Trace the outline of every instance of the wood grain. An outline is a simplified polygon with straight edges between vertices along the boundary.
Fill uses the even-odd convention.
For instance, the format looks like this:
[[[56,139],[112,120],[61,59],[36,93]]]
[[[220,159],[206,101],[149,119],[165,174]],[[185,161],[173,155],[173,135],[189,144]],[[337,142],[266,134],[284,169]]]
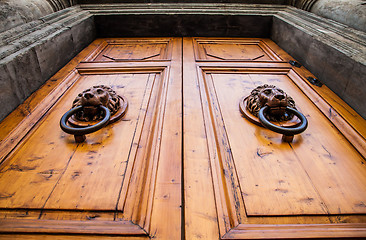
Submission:
[[[312,239],[325,238],[329,239],[338,238],[363,238],[366,234],[366,224],[319,224],[315,225],[313,224],[291,225],[254,225],[256,224],[247,225],[243,224],[238,226],[222,238],[225,239],[295,239]],[[277,235],[272,234],[277,231]]]
[[[183,70],[183,94],[184,98],[183,117],[183,122],[184,146],[183,151],[184,155],[183,159],[184,169],[184,211],[185,221],[184,228],[187,239],[201,238],[204,239],[219,239],[218,219],[216,211],[212,178],[212,174],[209,157],[207,142],[207,136],[203,122],[202,109],[196,105],[201,102],[195,63],[194,58],[193,43],[192,39],[184,39],[183,59],[184,63]]]
[[[357,226],[350,223],[365,223],[364,213],[362,202],[366,199],[364,179],[365,175],[362,127],[343,120],[353,117],[336,113],[329,116],[329,107],[336,112],[345,104],[332,108],[328,90],[320,91],[309,85],[304,78],[308,73],[295,70],[287,62],[288,55],[281,51],[269,40],[251,40],[261,42],[277,59],[270,61],[240,59],[234,54],[246,55],[238,50],[246,47],[236,45],[241,40],[204,38],[193,38],[184,40],[184,60],[187,71],[184,76],[184,135],[189,139],[184,141],[185,151],[184,159],[185,183],[189,184],[185,191],[186,237],[193,238],[210,230],[214,224],[215,214],[209,214],[210,199],[214,198],[219,235],[224,239],[249,239],[264,238],[273,239],[300,238],[365,237],[364,225]],[[291,96],[298,100],[298,109],[306,114],[309,120],[309,130],[296,137],[292,144],[282,143],[280,135],[249,123],[241,116],[238,105],[243,96],[248,95],[253,88],[264,83],[274,84],[289,92]],[[210,170],[212,181],[208,181],[204,171],[197,171],[201,165]],[[234,196],[239,186],[242,199],[230,196]],[[196,215],[204,210],[208,218],[201,218]],[[201,190],[206,198],[202,201],[196,189]],[[194,55],[186,53],[192,45],[194,49]],[[218,235],[207,234],[210,238],[215,239]],[[203,163],[207,160],[212,164],[208,167]],[[240,208],[240,200],[245,204],[245,208]],[[343,221],[351,224],[337,225]],[[202,227],[192,227],[192,222]],[[197,86],[201,93],[197,94]],[[202,146],[199,151],[196,146]]]
[[[0,211],[2,218],[3,233],[107,235],[130,236],[134,239],[139,236],[148,236],[151,230],[151,237],[165,239],[176,239],[180,236],[181,172],[181,104],[181,44],[180,39],[169,39],[155,40],[128,40],[108,41],[99,40],[86,58],[90,62],[84,62],[72,70],[72,82],[69,77],[63,78],[55,92],[44,98],[32,112],[32,126],[27,128],[29,124],[23,123],[16,128],[18,138],[18,142],[2,150],[6,159],[1,167],[0,182],[1,182]],[[108,85],[129,101],[129,108],[123,119],[87,136],[87,141],[79,145],[74,142],[73,136],[63,133],[59,127],[59,119],[70,107],[73,100],[78,93],[91,86],[101,84]],[[131,56],[130,61],[103,62],[93,61],[107,46],[111,54],[118,54],[125,43],[123,54]],[[149,49],[153,46],[158,47],[164,61],[155,58],[149,62],[145,60],[138,62],[133,54],[144,53],[146,45]],[[162,213],[170,222],[161,222]],[[22,209],[33,214],[24,213]],[[162,43],[165,49],[160,49]]]
[[[28,100],[0,124],[0,156],[3,161],[0,167],[0,239],[11,239],[231,239],[366,238],[366,169],[365,165],[366,147],[366,122],[326,87],[315,87],[306,81],[306,76],[314,76],[303,68],[294,68],[287,62],[293,59],[269,39],[197,38],[130,38],[126,39],[98,39],[59,72]],[[296,136],[293,143],[282,143],[280,135],[246,121],[239,112],[239,101],[255,87],[265,83],[274,84],[288,92],[296,101],[298,109],[306,115],[310,125],[304,133]],[[69,109],[73,99],[82,89],[99,84],[109,85],[129,101],[129,109],[122,120],[89,135],[85,143],[75,144],[73,137],[62,132],[58,126],[60,116]]]
[[[36,233],[59,234],[77,234],[100,235],[147,235],[145,231],[138,226],[127,221],[121,221],[117,222],[107,221],[90,222],[86,221],[74,221],[38,220],[21,220],[0,220],[0,233]]]
[[[209,38],[195,38],[194,42],[196,53],[196,60],[221,61],[281,61],[281,58],[261,39],[215,39],[213,40]]]
[[[241,96],[247,96],[253,88],[266,82],[262,80],[263,75],[245,74],[246,75],[226,73],[228,74],[211,74],[206,77],[206,81],[211,81],[214,86],[212,86],[211,92],[216,92],[220,109],[218,113],[222,116],[230,143],[229,147],[233,156],[241,187],[246,209],[247,215],[264,215],[323,214],[327,212],[322,204],[322,200],[318,195],[302,166],[296,158],[296,156],[289,145],[281,143],[280,135],[264,129],[256,127],[241,116],[238,105]],[[266,75],[270,79],[276,79],[276,75]],[[230,89],[230,94],[227,94],[226,89]]]

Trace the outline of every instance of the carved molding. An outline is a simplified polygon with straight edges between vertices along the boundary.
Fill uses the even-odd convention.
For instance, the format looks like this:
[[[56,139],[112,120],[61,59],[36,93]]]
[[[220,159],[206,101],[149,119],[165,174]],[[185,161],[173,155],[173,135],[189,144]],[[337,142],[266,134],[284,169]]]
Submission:
[[[306,11],[310,11],[312,7],[318,0],[291,0],[290,5]]]

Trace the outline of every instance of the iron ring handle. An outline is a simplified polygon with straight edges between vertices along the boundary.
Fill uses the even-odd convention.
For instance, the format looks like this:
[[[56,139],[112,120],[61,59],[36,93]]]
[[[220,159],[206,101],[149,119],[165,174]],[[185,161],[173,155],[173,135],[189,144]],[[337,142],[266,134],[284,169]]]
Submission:
[[[300,119],[301,123],[299,126],[295,127],[281,127],[274,124],[267,120],[266,116],[265,118],[265,113],[269,110],[269,106],[263,106],[265,107],[261,108],[258,114],[258,117],[262,125],[267,128],[275,132],[282,134],[286,136],[292,136],[298,134],[299,134],[305,131],[308,125],[308,122],[305,116],[300,112],[292,108],[288,107],[287,106],[286,111],[292,113]]]
[[[81,136],[83,135],[92,133],[99,130],[108,124],[111,116],[110,110],[106,107],[102,106],[100,106],[103,110],[105,112],[105,116],[102,121],[99,122],[91,126],[89,126],[82,128],[77,128],[71,127],[66,124],[69,118],[76,113],[82,110],[83,106],[79,106],[74,108],[73,108],[67,112],[63,115],[60,121],[60,126],[63,131],[69,134],[72,134],[77,136]]]

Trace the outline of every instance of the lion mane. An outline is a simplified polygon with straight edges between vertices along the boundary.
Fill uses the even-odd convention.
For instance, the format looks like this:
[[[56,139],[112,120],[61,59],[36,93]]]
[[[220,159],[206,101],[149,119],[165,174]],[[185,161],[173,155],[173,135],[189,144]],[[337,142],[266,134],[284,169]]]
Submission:
[[[110,110],[111,115],[115,114],[119,110],[120,106],[120,98],[115,91],[111,88],[107,86],[102,85],[98,85],[87,89],[80,93],[78,95],[73,102],[72,108],[79,106],[95,106],[102,105],[106,107]],[[76,119],[83,121],[91,121],[104,119],[101,113],[98,114],[92,117],[94,118],[90,120],[90,116],[86,116],[82,110],[76,114]]]
[[[280,89],[273,85],[264,84],[257,87],[253,90],[252,90],[250,95],[247,97],[246,102],[246,107],[249,112],[253,115],[257,117],[258,117],[258,114],[259,110],[268,102],[261,103],[260,98],[260,97],[264,90],[274,90],[279,91],[287,96],[287,106],[296,109],[295,104],[295,103],[292,97],[291,97],[285,93]],[[285,114],[279,117],[277,117],[269,115],[265,116],[271,121],[287,121],[293,118],[293,114],[289,114],[286,112]]]

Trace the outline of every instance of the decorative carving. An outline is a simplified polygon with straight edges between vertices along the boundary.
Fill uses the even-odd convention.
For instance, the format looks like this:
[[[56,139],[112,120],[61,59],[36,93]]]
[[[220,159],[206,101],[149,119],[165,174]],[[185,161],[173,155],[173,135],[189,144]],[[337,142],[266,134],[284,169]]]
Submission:
[[[97,85],[85,90],[78,95],[73,102],[72,108],[83,106],[83,110],[79,111],[68,120],[69,123],[74,126],[81,127],[90,125],[90,122],[101,121],[104,117],[104,111],[98,106],[103,106],[109,109],[111,116],[109,123],[112,123],[120,119],[124,115],[128,105],[127,101],[124,97],[117,95],[115,91],[111,88],[107,86],[101,85]]]
[[[255,88],[250,95],[241,100],[239,107],[244,116],[250,121],[260,126],[262,126],[278,133],[283,134],[282,140],[286,142],[291,142],[294,135],[301,133],[306,130],[308,123],[306,117],[296,109],[294,100],[281,89],[273,85],[264,84]],[[270,122],[271,121],[279,123],[279,126]],[[295,115],[298,119],[293,120]],[[296,123],[291,125],[287,123]]]
[[[79,143],[85,141],[85,135],[96,131],[107,125],[116,121],[123,117],[126,111],[128,104],[126,99],[116,94],[114,90],[109,87],[102,85],[98,85],[87,89],[80,93],[78,95],[73,102],[72,109],[64,114],[60,121],[60,128],[64,131],[75,136],[75,140]],[[67,122],[74,127],[67,126],[66,122]]]
[[[286,112],[286,108],[289,107],[296,109],[294,101],[292,97],[288,95],[281,89],[273,85],[264,84],[255,88],[251,93],[246,99],[246,109],[254,116],[258,117],[259,110],[266,105],[270,108],[266,117],[271,121],[275,121],[279,122],[291,120],[294,115],[290,113]]]
[[[107,107],[110,111],[112,116],[114,114],[120,109],[120,99],[114,90],[109,87],[102,85],[98,85],[85,90],[78,95],[73,102],[72,108],[83,105],[84,109],[76,114],[75,113],[75,118],[80,121],[86,121],[86,122],[99,120],[103,119],[102,111],[97,107],[101,105]]]
[[[290,3],[290,5],[294,6],[298,8],[306,11],[310,11],[312,7],[318,0],[291,0]]]

